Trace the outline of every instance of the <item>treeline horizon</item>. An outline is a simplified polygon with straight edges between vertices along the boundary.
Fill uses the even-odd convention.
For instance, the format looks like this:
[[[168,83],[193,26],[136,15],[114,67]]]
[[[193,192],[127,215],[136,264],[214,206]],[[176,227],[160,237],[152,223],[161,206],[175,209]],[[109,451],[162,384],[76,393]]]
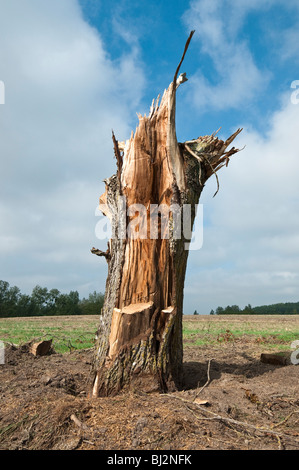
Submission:
[[[104,293],[94,291],[87,296],[80,299],[78,291],[71,291],[68,293],[62,293],[57,289],[49,289],[38,285],[33,288],[31,295],[22,293],[20,289],[16,286],[12,286],[6,281],[0,280],[0,318],[9,317],[17,317],[73,315],[100,315],[104,300]],[[228,306],[224,308],[219,306],[214,310],[210,310],[210,315],[293,315],[299,315],[299,302],[287,302],[253,307],[249,304],[242,309],[237,305]],[[196,309],[193,315],[199,315]]]
[[[17,286],[10,286],[8,282],[0,280],[0,317],[26,317],[39,316],[72,315],[100,315],[104,300],[104,295],[95,291],[89,294],[88,298],[80,298],[78,291],[71,291],[68,293],[62,293],[57,289],[49,289],[38,285],[33,288],[31,295],[23,294]]]
[[[241,315],[294,315],[299,315],[299,302],[287,302],[285,303],[279,303],[267,305],[253,307],[249,304],[242,309],[236,305],[228,306],[224,308],[222,307],[217,307],[215,311],[211,309],[210,315],[232,315],[236,314]]]

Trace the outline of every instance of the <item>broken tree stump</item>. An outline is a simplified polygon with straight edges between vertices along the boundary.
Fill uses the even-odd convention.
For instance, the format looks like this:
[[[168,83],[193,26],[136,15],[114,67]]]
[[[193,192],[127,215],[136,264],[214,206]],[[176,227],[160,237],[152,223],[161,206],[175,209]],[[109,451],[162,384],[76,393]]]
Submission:
[[[104,303],[96,338],[93,366],[91,393],[93,397],[113,395],[125,387],[133,386],[145,392],[168,391],[182,386],[183,349],[182,326],[183,293],[187,261],[193,225],[200,196],[206,182],[212,176],[216,176],[217,188],[215,195],[219,190],[218,170],[227,165],[231,156],[239,151],[234,147],[227,149],[242,129],[237,130],[226,140],[219,139],[216,132],[181,143],[177,141],[175,124],[176,94],[180,85],[187,81],[186,73],[178,74],[194,31],[192,31],[186,43],[183,54],[172,80],[162,96],[153,101],[148,115],[138,115],[139,123],[136,129],[125,142],[118,142],[113,132],[112,136],[116,163],[116,173],[105,180],[105,192],[100,198],[100,211],[110,220],[112,233],[107,252],[92,247],[92,253],[106,258],[108,269]]]

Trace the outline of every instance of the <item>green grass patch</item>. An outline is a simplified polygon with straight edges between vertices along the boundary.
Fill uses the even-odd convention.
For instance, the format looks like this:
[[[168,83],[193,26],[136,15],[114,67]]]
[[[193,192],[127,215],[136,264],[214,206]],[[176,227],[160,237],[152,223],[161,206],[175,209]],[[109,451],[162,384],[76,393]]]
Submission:
[[[183,318],[183,340],[185,345],[193,346],[216,345],[220,346],[225,343],[230,343],[244,339],[262,347],[279,350],[290,346],[293,341],[299,339],[299,316],[260,316],[249,319],[242,316],[235,315],[230,317],[224,316],[213,317],[209,316],[198,316],[193,320]],[[94,346],[94,339],[99,323],[99,317],[91,315],[89,316],[67,316],[45,317],[15,318],[0,318],[0,340],[9,342],[19,345],[35,339],[53,339],[53,345],[56,352],[62,353],[77,349],[86,349]]]
[[[280,319],[282,317],[271,318],[271,321],[266,321],[270,319],[261,315],[259,319],[255,318],[253,322],[247,321],[242,321],[242,316],[236,316],[232,319],[228,320],[224,317],[219,317],[215,318],[211,321],[206,317],[203,319],[199,318],[195,320],[187,321],[183,322],[183,333],[184,343],[188,345],[213,345],[221,343],[226,343],[245,340],[254,343],[263,345],[267,344],[267,347],[279,350],[291,345],[294,340],[299,339],[299,316]]]
[[[89,317],[75,316],[77,317],[53,317],[21,318],[0,319],[0,340],[16,344],[17,345],[23,344],[33,340],[47,340],[52,339],[54,350],[58,353],[63,353],[78,349],[86,349],[94,346],[94,340],[99,320],[93,316]]]

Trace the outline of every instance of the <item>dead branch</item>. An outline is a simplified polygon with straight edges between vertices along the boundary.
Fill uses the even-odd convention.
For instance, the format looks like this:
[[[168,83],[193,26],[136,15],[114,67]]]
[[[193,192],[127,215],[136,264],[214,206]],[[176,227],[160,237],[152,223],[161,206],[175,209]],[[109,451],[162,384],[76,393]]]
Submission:
[[[185,45],[184,51],[182,57],[178,66],[175,73],[173,81],[175,84],[177,80],[178,73],[182,64],[187,51],[191,40],[193,35],[195,32],[195,30],[192,30],[190,34]],[[184,78],[186,78],[185,76]]]
[[[175,395],[168,394],[164,394],[163,397],[167,396],[168,397],[176,399],[182,401],[188,410],[199,420],[211,421],[214,420],[220,421],[224,423],[242,427],[253,431],[257,433],[262,433],[272,435],[279,438],[285,438],[292,439],[292,436],[274,431],[272,428],[267,428],[254,426],[254,425],[230,418],[225,417],[204,408],[200,405],[195,402],[179,397]],[[189,406],[193,406],[197,406],[195,407],[200,411],[207,414],[212,415],[209,417],[201,417],[196,414]],[[299,446],[299,442],[295,439],[294,440]]]
[[[242,130],[239,128],[236,132],[231,135],[225,142],[215,137],[219,130],[219,129],[211,135],[199,137],[193,140],[184,142],[182,145],[186,153],[193,156],[199,163],[199,169],[200,181],[201,179],[201,165],[206,168],[206,180],[213,174],[215,175],[217,184],[217,189],[213,197],[215,197],[219,190],[219,181],[217,173],[224,165],[228,166],[230,156],[240,151],[240,150],[233,147],[228,151],[226,151],[227,148],[236,137]]]
[[[278,427],[286,423],[293,414],[299,413],[299,411],[295,410],[297,411],[292,411],[288,416],[278,423],[274,424],[273,427],[274,428]]]
[[[83,423],[73,414],[70,417],[70,418],[76,425],[77,426],[81,429],[83,430],[87,430],[89,429],[87,425]]]
[[[184,145],[188,152],[200,162],[204,161],[203,160],[203,158],[201,157],[193,151],[187,143],[186,141],[184,144]]]
[[[117,174],[119,182],[120,182],[122,169],[123,161],[122,157],[120,153],[120,149],[118,143],[118,142],[115,137],[113,130],[112,133],[112,138],[114,146],[114,151],[117,162]]]
[[[110,248],[108,243],[108,248],[105,253],[104,251],[94,248],[94,247],[90,250],[92,254],[94,254],[98,256],[101,256],[105,257],[107,262],[111,259]]]
[[[217,185],[217,189],[213,196],[214,197],[216,196],[220,188],[218,176],[215,169],[213,167],[211,163],[207,157],[203,157],[205,158],[205,160],[210,167],[212,171],[213,174],[215,174]]]
[[[211,358],[208,362],[207,376],[207,380],[206,382],[196,394],[193,400],[193,402],[195,401],[198,396],[202,391],[210,382],[210,368],[211,360],[212,360]]]

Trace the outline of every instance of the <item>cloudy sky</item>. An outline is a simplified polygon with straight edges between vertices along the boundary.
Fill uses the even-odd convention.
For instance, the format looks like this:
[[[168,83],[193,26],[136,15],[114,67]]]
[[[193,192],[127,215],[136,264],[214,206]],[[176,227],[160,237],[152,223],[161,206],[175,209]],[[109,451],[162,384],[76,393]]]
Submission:
[[[0,278],[28,293],[37,285],[67,292],[77,289],[82,297],[95,290],[104,292],[107,269],[105,261],[90,254],[92,245],[104,250],[107,242],[96,238],[95,228],[99,218],[96,214],[98,199],[104,188],[103,179],[115,173],[111,132],[112,128],[119,140],[126,140],[137,125],[136,112],[147,113],[152,100],[171,82],[190,30],[196,30],[181,71],[186,71],[189,81],[179,88],[177,99],[177,134],[180,141],[212,133],[221,126],[220,137],[225,138],[239,127],[244,129],[234,144],[243,151],[231,158],[230,165],[219,172],[220,190],[215,199],[216,181],[211,177],[202,194],[204,228],[202,249],[190,253],[185,286],[185,313],[199,312],[207,314],[218,306],[237,304],[242,308],[249,303],[253,306],[299,300],[299,83],[292,83],[299,79],[299,4],[297,0],[203,0],[183,1],[109,0],[0,0],[0,81],[5,85],[5,104],[0,104]]]

